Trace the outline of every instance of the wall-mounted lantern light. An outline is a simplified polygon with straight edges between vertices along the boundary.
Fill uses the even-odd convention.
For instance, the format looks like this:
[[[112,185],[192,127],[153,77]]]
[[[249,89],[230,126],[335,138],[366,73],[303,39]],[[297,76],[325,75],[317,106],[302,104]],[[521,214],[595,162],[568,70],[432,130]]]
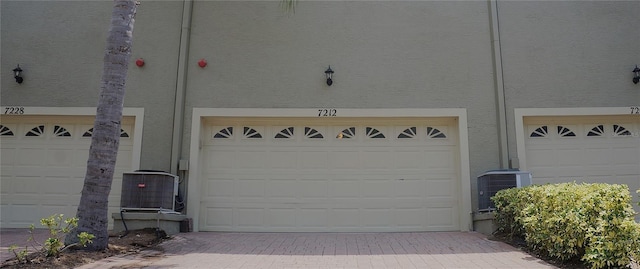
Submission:
[[[331,86],[333,82],[332,80],[332,76],[334,72],[331,68],[330,65],[327,70],[324,72],[326,77],[326,82],[328,86]]]
[[[14,75],[14,77],[17,83],[21,84],[23,81],[23,77],[22,79],[21,73],[23,70],[17,64],[17,67],[13,69]]]
[[[634,74],[633,81],[634,84],[638,84],[640,81],[640,68],[636,65],[634,70],[633,71]]]

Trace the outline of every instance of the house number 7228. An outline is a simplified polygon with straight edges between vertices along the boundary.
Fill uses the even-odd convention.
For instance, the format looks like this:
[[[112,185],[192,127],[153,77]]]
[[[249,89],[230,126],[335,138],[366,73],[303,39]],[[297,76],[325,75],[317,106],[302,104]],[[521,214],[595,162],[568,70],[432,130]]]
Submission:
[[[25,111],[24,107],[5,107],[4,112],[4,114],[13,115],[21,115],[25,113]]]
[[[337,116],[337,109],[318,109],[318,117],[333,117]]]

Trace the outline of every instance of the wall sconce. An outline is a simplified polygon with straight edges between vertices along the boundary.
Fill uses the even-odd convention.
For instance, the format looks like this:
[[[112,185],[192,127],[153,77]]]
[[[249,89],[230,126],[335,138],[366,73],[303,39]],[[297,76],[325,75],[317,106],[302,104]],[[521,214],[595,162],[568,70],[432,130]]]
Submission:
[[[330,65],[327,70],[324,72],[326,77],[326,82],[328,86],[331,86],[333,82],[332,80],[332,76],[334,72],[331,68]]]
[[[14,77],[17,83],[20,84],[23,82],[23,77],[22,79],[21,73],[23,70],[19,67],[19,63],[15,69],[13,69],[14,75]]]
[[[633,82],[634,84],[638,84],[640,81],[640,69],[637,64],[632,72],[634,73]]]

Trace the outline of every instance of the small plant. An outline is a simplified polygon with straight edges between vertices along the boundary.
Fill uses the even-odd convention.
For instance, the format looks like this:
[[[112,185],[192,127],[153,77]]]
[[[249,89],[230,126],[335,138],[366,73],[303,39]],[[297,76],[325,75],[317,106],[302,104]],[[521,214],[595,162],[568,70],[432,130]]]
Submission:
[[[9,252],[12,252],[15,256],[19,262],[25,262],[28,254],[28,247],[25,246],[25,248],[23,250],[17,251],[18,247],[19,249],[20,247],[14,244],[9,247]]]
[[[48,229],[49,233],[49,238],[46,239],[43,244],[37,242],[34,237],[33,231],[35,230],[35,226],[32,224],[29,229],[30,235],[26,242],[32,241],[41,246],[40,250],[36,246],[32,246],[35,250],[44,253],[47,257],[58,256],[63,251],[69,248],[77,245],[81,245],[84,247],[92,242],[95,236],[86,232],[82,232],[78,234],[79,242],[75,244],[64,246],[62,238],[66,234],[77,228],[78,218],[71,218],[63,219],[64,214],[55,214],[45,218],[41,219],[40,223]],[[18,251],[19,247],[16,245],[12,245],[9,249],[16,257],[19,262],[26,262],[27,256],[29,251],[27,246],[22,250]]]

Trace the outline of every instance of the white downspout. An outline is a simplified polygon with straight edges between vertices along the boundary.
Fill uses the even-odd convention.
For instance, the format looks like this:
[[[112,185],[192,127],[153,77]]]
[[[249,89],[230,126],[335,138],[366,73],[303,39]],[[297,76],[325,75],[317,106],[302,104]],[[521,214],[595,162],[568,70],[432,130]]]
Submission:
[[[494,84],[496,91],[496,100],[498,124],[499,152],[499,156],[501,168],[509,168],[509,155],[506,110],[504,84],[501,47],[499,25],[499,21],[497,0],[489,0],[490,12],[490,26],[493,58]]]
[[[185,95],[187,84],[187,68],[190,44],[190,34],[193,4],[193,0],[184,0],[183,5],[183,10],[180,42],[178,63],[175,100],[174,108],[173,127],[170,168],[172,174],[177,175],[179,159],[181,155],[182,146],[182,136],[184,125],[184,117]],[[181,181],[185,180],[181,176]]]
[[[178,63],[174,109],[173,126],[170,168],[171,174],[178,175],[180,180],[178,188],[178,195],[182,200],[183,206],[187,198],[187,185],[188,181],[186,180],[187,174],[186,168],[178,167],[182,150],[182,137],[184,126],[184,118],[185,96],[187,85],[187,79],[188,63],[190,44],[190,35],[193,4],[193,0],[184,0],[183,5],[183,10]],[[186,212],[186,204],[181,211]]]

